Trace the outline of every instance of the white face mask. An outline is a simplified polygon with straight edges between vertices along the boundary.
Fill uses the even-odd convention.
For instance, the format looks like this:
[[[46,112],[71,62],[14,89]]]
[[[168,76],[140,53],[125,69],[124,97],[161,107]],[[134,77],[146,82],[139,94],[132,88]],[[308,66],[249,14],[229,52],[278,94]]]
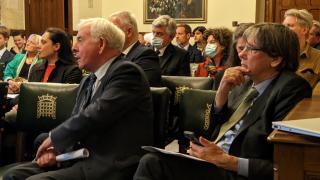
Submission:
[[[210,44],[207,44],[205,48],[205,52],[204,50],[205,55],[206,55],[211,58],[215,57],[215,56],[217,52],[217,45],[214,43]]]
[[[162,47],[163,43],[163,39],[159,37],[154,37],[152,40],[151,45],[152,43],[153,48],[158,49],[160,49]]]

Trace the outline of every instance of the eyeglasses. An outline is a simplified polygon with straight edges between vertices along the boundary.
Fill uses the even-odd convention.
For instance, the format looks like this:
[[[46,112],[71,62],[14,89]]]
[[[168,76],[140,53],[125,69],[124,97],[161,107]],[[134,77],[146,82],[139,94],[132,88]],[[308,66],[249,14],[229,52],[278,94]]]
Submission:
[[[247,43],[246,43],[243,49],[243,51],[247,51],[251,53],[256,53],[258,51],[263,51],[263,49],[261,48],[254,47],[251,45]]]

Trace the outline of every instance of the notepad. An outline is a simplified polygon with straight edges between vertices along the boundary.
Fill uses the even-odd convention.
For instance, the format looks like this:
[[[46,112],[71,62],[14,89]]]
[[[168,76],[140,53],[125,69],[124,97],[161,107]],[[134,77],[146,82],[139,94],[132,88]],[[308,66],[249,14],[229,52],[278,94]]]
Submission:
[[[320,138],[320,118],[311,118],[309,119],[304,119],[294,120],[284,121],[272,122],[272,128],[275,129],[288,132],[300,134],[310,136],[316,137]]]

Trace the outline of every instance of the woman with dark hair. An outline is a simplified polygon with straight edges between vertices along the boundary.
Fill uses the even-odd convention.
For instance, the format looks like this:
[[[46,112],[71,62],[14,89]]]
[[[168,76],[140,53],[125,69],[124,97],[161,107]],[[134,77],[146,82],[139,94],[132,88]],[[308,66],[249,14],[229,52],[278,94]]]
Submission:
[[[232,33],[229,29],[222,27],[223,28],[219,28],[207,29],[204,33],[204,38],[207,42],[207,44],[204,51],[204,57],[205,59],[203,63],[199,64],[198,68],[195,73],[195,76],[200,77],[215,77],[216,73],[221,70],[225,69],[225,65],[228,55],[230,47],[230,45],[232,41]]]
[[[196,46],[198,50],[200,50],[203,54],[203,51],[206,45],[206,41],[204,40],[203,35],[206,29],[204,26],[198,26],[193,30],[194,42],[195,42],[194,46]]]
[[[75,61],[72,52],[70,40],[67,35],[64,31],[58,28],[48,28],[42,36],[40,46],[38,57],[44,60],[35,64],[30,71],[28,79],[29,82],[41,82],[48,83],[46,82],[63,83],[79,83],[82,77],[82,73]],[[14,126],[17,114],[18,106],[19,105],[15,105],[12,110],[6,113],[5,117],[5,121]],[[34,139],[38,134],[29,133],[27,137],[27,145],[32,146]],[[13,158],[14,152],[9,149],[5,151],[5,156],[10,159],[3,161],[6,163],[10,163],[12,160],[9,158]],[[27,151],[28,150],[32,151],[33,147],[27,147]],[[12,101],[13,105],[17,103],[17,99]],[[28,156],[32,157],[31,156],[32,152],[27,152]],[[20,83],[18,87],[17,92],[20,88]]]
[[[251,26],[255,24],[253,23],[241,23],[235,30],[233,36],[233,41],[231,45],[229,54],[228,58],[226,62],[226,68],[237,66],[239,66],[241,65],[241,61],[239,56],[238,54],[243,50],[245,46],[245,42],[242,36],[245,30]],[[218,89],[220,82],[225,70],[222,70],[217,73],[215,78],[214,81],[213,89],[216,90]]]
[[[74,59],[69,38],[68,39],[67,33],[62,30],[58,28],[48,28],[42,36],[41,44],[39,54],[39,58],[46,59],[42,63],[38,63],[33,67],[28,80],[31,82],[46,82],[69,83],[79,83],[82,77],[81,71],[78,67]]]

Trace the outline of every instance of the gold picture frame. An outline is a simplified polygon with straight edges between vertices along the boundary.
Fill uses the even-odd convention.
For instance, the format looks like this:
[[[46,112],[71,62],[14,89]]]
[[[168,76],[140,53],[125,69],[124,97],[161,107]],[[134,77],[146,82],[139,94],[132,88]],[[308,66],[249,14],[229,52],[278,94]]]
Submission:
[[[156,18],[161,15],[168,15],[175,19],[178,23],[206,23],[207,19],[207,0],[144,0],[144,11],[143,15],[144,19],[144,23],[149,24],[147,23],[152,23],[152,21]]]

